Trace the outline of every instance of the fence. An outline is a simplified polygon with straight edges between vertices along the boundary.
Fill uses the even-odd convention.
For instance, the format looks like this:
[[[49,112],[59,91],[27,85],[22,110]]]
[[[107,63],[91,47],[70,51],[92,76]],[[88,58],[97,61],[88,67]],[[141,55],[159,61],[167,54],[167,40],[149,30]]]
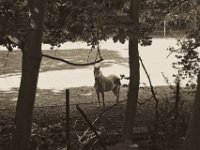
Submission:
[[[66,107],[69,103],[69,98],[67,103],[62,105],[48,106],[38,106],[34,108],[33,121],[33,131],[34,135],[40,135],[40,138],[47,139],[44,141],[48,142],[47,138],[52,140],[58,145],[66,146],[66,142],[70,141],[71,145],[71,149],[76,150],[80,149],[84,147],[86,149],[94,143],[99,147],[96,137],[91,130],[88,129],[89,125],[78,111],[77,111],[75,103],[69,105],[70,109]],[[125,100],[117,105],[112,102],[107,102],[105,107],[97,107],[97,102],[85,103],[77,103],[80,107],[86,114],[90,121],[94,125],[97,130],[97,134],[103,137],[103,142],[110,145],[116,143],[120,141],[120,135],[124,117],[125,105],[124,106]],[[149,120],[153,120],[152,113],[147,113],[153,111],[150,105],[150,101],[142,105],[138,105],[138,111],[136,121],[136,126],[134,129],[134,136],[133,138],[136,143],[141,143],[143,149],[155,149],[155,143],[160,145],[161,141],[159,141],[152,143],[152,135],[149,131]],[[0,141],[3,140],[5,144],[5,139],[7,139],[8,146],[14,122],[15,109],[14,107],[9,109],[0,109],[0,126],[1,130]],[[66,120],[70,123],[66,127]],[[67,111],[70,115],[66,115]],[[163,143],[167,143],[167,141],[163,141]],[[165,130],[161,132],[164,134]],[[148,110],[148,112],[144,111]],[[62,138],[62,142],[60,141]],[[10,133],[7,135],[5,134]]]

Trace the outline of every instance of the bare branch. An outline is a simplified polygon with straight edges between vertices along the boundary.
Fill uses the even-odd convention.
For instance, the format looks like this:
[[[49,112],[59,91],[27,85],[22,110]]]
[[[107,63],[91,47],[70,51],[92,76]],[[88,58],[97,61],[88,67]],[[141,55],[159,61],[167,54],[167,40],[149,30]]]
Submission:
[[[144,64],[140,56],[139,59],[144,70],[149,82],[151,91],[152,93],[152,95],[156,103],[155,113],[156,115],[156,119],[158,116],[158,105],[159,101],[156,96],[156,91],[155,93],[154,88],[151,81],[150,77]]]
[[[170,56],[175,52],[173,51],[172,51],[167,55],[166,59],[170,58],[168,57]]]
[[[91,51],[92,53],[93,46],[92,46],[88,54],[87,61],[88,62]]]
[[[96,59],[94,62],[86,63],[75,63],[68,61],[67,61],[63,59],[51,56],[44,54],[41,55],[44,57],[49,58],[55,60],[61,61],[68,64],[76,66],[86,66],[93,65],[102,61],[103,61],[103,58],[99,58],[101,59],[96,61]]]

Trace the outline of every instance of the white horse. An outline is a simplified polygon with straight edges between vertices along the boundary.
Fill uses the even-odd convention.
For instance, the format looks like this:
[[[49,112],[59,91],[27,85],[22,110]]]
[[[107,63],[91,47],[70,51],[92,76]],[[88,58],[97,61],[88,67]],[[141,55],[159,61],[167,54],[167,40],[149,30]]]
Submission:
[[[120,78],[113,74],[109,75],[110,76],[105,77],[100,70],[100,64],[95,64],[94,69],[94,74],[95,82],[94,87],[96,90],[98,101],[100,106],[100,94],[101,92],[103,102],[103,106],[105,106],[104,99],[104,92],[111,91],[111,89],[116,97],[116,102],[117,104],[119,99],[120,85],[121,85]]]

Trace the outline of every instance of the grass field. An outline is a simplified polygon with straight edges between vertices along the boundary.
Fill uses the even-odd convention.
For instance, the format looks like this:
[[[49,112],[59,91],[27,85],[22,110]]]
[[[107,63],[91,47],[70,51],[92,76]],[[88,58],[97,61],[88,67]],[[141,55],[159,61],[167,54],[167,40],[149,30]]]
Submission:
[[[92,122],[103,112],[107,109],[109,109],[98,121],[95,125],[96,128],[105,140],[106,145],[110,145],[114,144],[120,140],[120,134],[123,124],[124,114],[126,106],[126,102],[121,103],[113,107],[115,101],[113,93],[109,92],[105,94],[106,103],[106,107],[97,107],[97,98],[93,87],[82,87],[78,88],[74,88],[70,89],[70,117],[72,145],[74,145],[74,150],[83,146],[87,150],[87,146],[91,146],[91,143],[84,145],[86,141],[80,142],[77,138],[77,133],[80,137],[88,127],[88,125],[76,109],[74,104],[78,104],[84,111]],[[52,90],[39,90],[36,99],[33,117],[33,128],[32,145],[34,142],[34,136],[36,136],[41,143],[38,144],[41,150],[43,146],[48,150],[54,150],[60,147],[65,147],[65,90],[55,92]],[[150,149],[154,149],[155,145],[150,142],[151,134],[148,127],[150,125],[154,122],[155,114],[154,115],[155,103],[148,87],[140,88],[136,123],[134,141],[138,143],[143,150]],[[0,93],[1,97],[0,106],[0,146],[2,150],[7,149],[10,143],[11,134],[14,127],[14,117],[17,93],[17,88],[10,93],[1,91]],[[171,120],[168,116],[173,107],[174,99],[174,95],[173,90],[167,87],[156,87],[157,95],[160,101],[160,113],[162,117],[160,125],[165,127],[161,127],[163,134],[167,134],[173,129],[165,123],[170,124]],[[195,93],[182,90],[181,95],[181,100],[185,103],[183,107],[185,115],[187,118],[190,111],[191,103]],[[125,86],[121,91],[120,101],[126,100],[127,89]],[[183,126],[178,127],[185,130],[185,123]],[[163,140],[170,143],[169,138]],[[162,147],[163,145],[162,141],[158,141]],[[49,144],[49,139],[53,143]],[[88,134],[85,138],[89,138]],[[87,133],[92,135],[92,132]],[[44,141],[40,141],[42,138]]]
[[[81,63],[93,62],[95,60],[96,56],[96,51],[92,51],[89,55],[89,52],[91,50],[83,49],[76,49],[72,50],[66,50],[68,51],[60,50],[47,50],[43,51],[43,53],[49,55],[67,60],[72,62]],[[4,74],[13,73],[19,73],[21,70],[21,51],[14,51],[8,54],[8,52],[4,51],[0,51],[0,75]],[[59,61],[53,60],[47,58],[43,58],[42,60],[41,67],[40,71],[43,72],[53,70],[71,69],[75,69],[80,68],[79,66],[75,66],[69,65]],[[105,50],[101,50],[102,58],[103,56],[104,60],[113,60],[117,62],[118,63],[127,62],[127,59],[121,57],[117,52],[113,51]],[[104,67],[105,66],[109,64],[104,63]],[[89,60],[88,57],[88,55],[89,56]]]
[[[191,111],[191,106],[194,96],[194,91],[192,90],[181,89],[181,112],[180,117],[185,116],[179,120],[181,120],[177,136],[175,136],[174,128],[171,124],[173,121],[173,110],[175,98],[175,87],[171,87],[164,86],[162,87],[155,87],[156,94],[159,101],[159,108],[160,118],[158,127],[159,131],[156,139],[159,146],[152,142],[154,138],[154,129],[153,129],[155,121],[155,102],[150,91],[149,87],[141,87],[139,93],[139,101],[137,111],[137,115],[134,140],[141,148],[141,150],[153,150],[158,146],[160,150],[175,149],[179,146],[177,143],[183,135],[190,111]],[[70,88],[70,115],[71,135],[73,148],[74,150],[83,149],[87,149],[95,142],[96,138],[89,139],[93,135],[90,130],[81,142],[79,138],[84,134],[84,131],[89,127],[82,117],[78,112],[74,106],[78,103],[92,122],[104,111],[104,114],[95,125],[96,128],[103,138],[106,145],[114,144],[120,140],[120,134],[123,124],[124,114],[126,106],[126,102],[121,102],[126,100],[127,91],[127,87],[122,87],[120,93],[120,104],[112,106],[116,102],[112,92],[105,93],[106,107],[97,107],[97,98],[93,87]],[[33,116],[33,126],[31,142],[31,150],[35,149],[42,150],[64,150],[66,137],[65,132],[65,90],[56,91],[52,89],[53,90],[38,89]],[[11,134],[14,128],[14,118],[16,102],[18,93],[18,88],[7,91],[0,91],[0,150],[7,150],[10,144],[11,138]],[[6,52],[0,52],[0,75],[7,73],[19,73],[21,70],[21,55],[20,50],[10,53],[5,66]],[[45,51],[43,53],[76,62],[86,62],[89,50],[82,50],[64,51]],[[66,64],[44,58],[43,58],[41,66],[41,72],[52,70],[71,69],[78,68]],[[110,60],[111,58],[118,63],[127,62],[127,59],[123,58],[117,53],[113,51],[106,51],[102,51],[102,56],[106,59]],[[90,54],[91,62],[95,57],[95,51]],[[176,141],[175,148],[172,141],[172,140]],[[86,140],[90,139],[89,142]],[[104,65],[109,65],[105,63]]]

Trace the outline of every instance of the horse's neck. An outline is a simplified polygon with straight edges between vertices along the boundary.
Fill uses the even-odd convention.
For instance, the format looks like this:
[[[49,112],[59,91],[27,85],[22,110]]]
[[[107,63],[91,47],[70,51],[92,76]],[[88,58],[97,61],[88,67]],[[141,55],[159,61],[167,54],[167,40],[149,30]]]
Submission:
[[[103,75],[102,70],[101,72],[100,70],[99,75],[96,81],[96,82],[100,84],[101,83],[103,83],[101,82],[107,78]]]
[[[107,78],[103,75],[102,71],[100,71],[100,75],[101,73],[100,78],[101,80],[102,78],[102,80]]]

